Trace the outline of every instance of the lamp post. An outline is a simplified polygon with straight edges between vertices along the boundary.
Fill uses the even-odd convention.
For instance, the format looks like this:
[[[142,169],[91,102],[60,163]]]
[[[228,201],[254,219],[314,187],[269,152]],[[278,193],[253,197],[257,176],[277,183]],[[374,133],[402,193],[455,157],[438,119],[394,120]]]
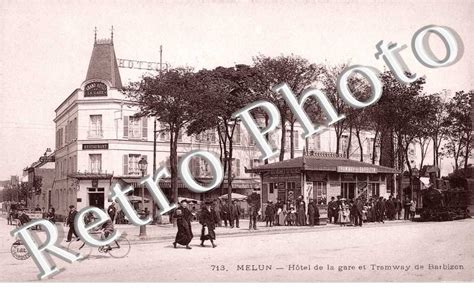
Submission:
[[[143,178],[147,170],[147,166],[148,164],[145,158],[143,156],[140,161],[139,160],[138,165],[142,175]],[[145,238],[147,234],[146,233],[146,225],[141,225],[140,228],[139,237],[141,238]],[[144,207],[144,186],[142,185],[141,191],[142,203],[142,207]]]

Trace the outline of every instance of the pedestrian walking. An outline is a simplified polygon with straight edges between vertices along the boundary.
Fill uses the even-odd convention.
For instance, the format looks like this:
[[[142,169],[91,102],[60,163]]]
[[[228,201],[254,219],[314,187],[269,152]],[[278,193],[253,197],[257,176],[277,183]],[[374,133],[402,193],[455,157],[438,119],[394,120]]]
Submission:
[[[74,205],[70,205],[69,207],[69,211],[70,210],[68,215],[66,224],[69,226],[69,230],[67,236],[67,242],[70,242],[72,238],[72,234],[73,235],[77,238],[78,237],[76,232],[75,230],[74,221],[77,214],[77,211]]]
[[[241,212],[240,211],[240,207],[235,203],[237,202],[233,201],[231,206],[232,208],[232,215],[231,213],[232,218],[233,218],[231,223],[231,227],[233,227],[234,222],[237,229],[238,227],[239,229],[239,220]]]
[[[200,214],[200,222],[202,226],[200,238],[201,242],[200,246],[205,247],[204,242],[209,239],[214,249],[217,245],[213,242],[216,238],[215,230],[215,226],[217,222],[217,217],[215,211],[211,207],[211,202],[206,202]]]
[[[249,205],[249,230],[253,229],[257,231],[257,220],[258,214],[260,210],[260,196],[254,191],[249,197],[248,195],[247,201]]]
[[[396,216],[398,220],[400,220],[402,212],[403,207],[400,199],[398,198],[395,199],[396,213],[397,215]]]
[[[297,204],[297,225],[300,226],[305,226],[306,224],[306,220],[305,205],[306,205],[304,201],[302,196],[299,196],[296,202]]]
[[[112,202],[109,207],[108,206],[107,212],[112,222],[113,224],[116,216],[117,210],[117,209],[115,205],[115,202]]]
[[[363,220],[363,215],[364,205],[362,201],[363,200],[358,199],[355,204],[353,208],[354,220],[354,225],[357,226],[362,226]]]
[[[315,205],[313,200],[312,199],[309,201],[308,208],[308,220],[309,224],[311,227],[314,226],[315,210]]]
[[[416,202],[412,200],[411,199],[410,212],[410,220],[413,221],[415,217],[416,209]]]
[[[278,217],[278,225],[283,226],[285,225],[285,220],[287,213],[287,206],[282,200],[281,202],[281,210],[278,214],[277,219]]]
[[[273,225],[273,218],[275,213],[274,208],[272,201],[268,201],[268,202],[265,209],[265,216],[266,226],[270,225],[271,228]]]
[[[404,220],[409,220],[409,216],[410,212],[411,203],[408,199],[408,197],[405,201],[404,206]]]
[[[230,221],[231,221],[230,214],[230,208],[228,202],[224,202],[222,206],[222,211],[221,209],[222,215],[222,219],[224,223],[225,227],[227,227],[228,223],[231,224]]]
[[[187,206],[187,202],[184,201],[179,204],[179,206],[176,210],[175,216],[177,221],[178,230],[175,239],[173,243],[174,248],[176,248],[178,244],[182,245],[186,247],[186,249],[192,249],[189,245],[193,237],[191,225],[191,221],[193,216],[189,210]]]
[[[49,212],[47,214],[46,219],[53,223],[55,223],[55,211],[54,207],[50,207]]]

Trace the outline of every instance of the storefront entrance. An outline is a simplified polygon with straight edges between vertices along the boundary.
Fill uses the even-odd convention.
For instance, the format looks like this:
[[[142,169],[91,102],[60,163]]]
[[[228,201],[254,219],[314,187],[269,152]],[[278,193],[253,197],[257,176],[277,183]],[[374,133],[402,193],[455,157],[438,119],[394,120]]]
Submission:
[[[103,188],[90,188],[88,189],[89,195],[89,206],[97,207],[98,208],[104,210],[104,193]],[[102,189],[102,191],[99,190]]]
[[[345,182],[341,183],[341,189],[342,197],[347,199],[351,199],[355,198],[355,193],[356,183],[350,183]]]

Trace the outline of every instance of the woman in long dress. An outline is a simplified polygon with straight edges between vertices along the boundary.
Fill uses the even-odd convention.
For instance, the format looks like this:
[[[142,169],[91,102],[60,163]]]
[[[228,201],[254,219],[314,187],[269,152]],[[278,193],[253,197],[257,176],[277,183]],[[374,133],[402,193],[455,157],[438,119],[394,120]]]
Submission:
[[[193,237],[191,226],[191,221],[193,216],[187,207],[187,202],[183,201],[176,210],[174,216],[176,219],[178,230],[175,240],[173,243],[174,248],[176,248],[178,244],[186,246],[186,249],[192,249],[189,245]]]
[[[281,206],[281,210],[278,216],[278,223],[280,226],[284,226],[285,224],[285,220],[287,212],[286,203],[285,205],[282,201]]]
[[[204,242],[209,239],[214,249],[217,245],[213,242],[216,238],[215,230],[215,226],[217,222],[217,216],[215,212],[211,207],[211,203],[206,202],[200,214],[200,222],[202,226],[201,233],[201,246],[205,248]]]

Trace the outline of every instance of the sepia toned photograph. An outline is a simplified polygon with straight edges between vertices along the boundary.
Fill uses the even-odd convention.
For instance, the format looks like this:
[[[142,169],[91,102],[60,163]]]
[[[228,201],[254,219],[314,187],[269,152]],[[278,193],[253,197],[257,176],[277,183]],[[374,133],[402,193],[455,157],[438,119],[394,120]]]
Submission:
[[[472,282],[474,278],[474,109],[473,1],[467,1],[164,1],[36,1],[0,1],[0,100],[3,117],[0,123],[0,283],[188,282],[241,283],[400,282]]]

